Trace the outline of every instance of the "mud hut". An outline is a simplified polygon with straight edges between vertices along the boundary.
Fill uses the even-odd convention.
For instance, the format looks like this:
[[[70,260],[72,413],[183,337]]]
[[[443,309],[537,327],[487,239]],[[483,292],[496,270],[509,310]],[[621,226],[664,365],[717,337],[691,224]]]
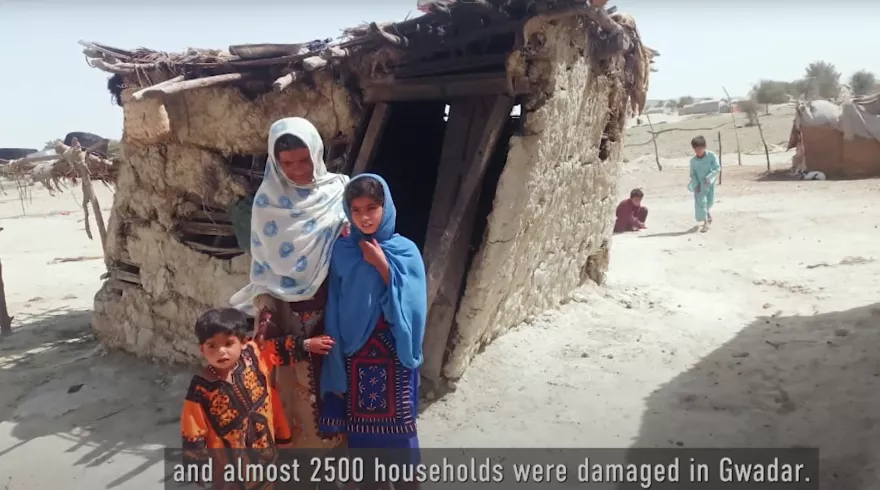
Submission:
[[[392,187],[398,207],[398,231],[420,245],[428,271],[430,308],[422,373],[427,380],[457,379],[481,347],[531,314],[553,306],[584,281],[602,283],[609,259],[609,242],[625,120],[644,106],[651,58],[657,54],[643,45],[632,18],[582,1],[497,1],[447,3],[411,20],[381,25],[374,23],[346,30],[341,40],[295,44],[231,46],[228,51],[191,49],[178,54],[122,49],[82,42],[90,65],[114,74],[107,84],[124,110],[123,160],[109,224],[106,261],[111,273],[95,298],[94,330],[106,344],[158,359],[188,362],[198,354],[190,328],[199,312],[212,305],[223,305],[248,280],[249,256],[236,238],[228,211],[257,190],[265,165],[267,132],[271,122],[281,117],[302,116],[312,120],[323,136],[331,170],[355,174],[367,170],[383,174]]]
[[[880,176],[880,93],[872,96],[844,100],[839,105],[825,100],[798,102],[789,142],[788,149],[799,148],[792,166],[802,171],[819,171],[831,178],[863,178]]]

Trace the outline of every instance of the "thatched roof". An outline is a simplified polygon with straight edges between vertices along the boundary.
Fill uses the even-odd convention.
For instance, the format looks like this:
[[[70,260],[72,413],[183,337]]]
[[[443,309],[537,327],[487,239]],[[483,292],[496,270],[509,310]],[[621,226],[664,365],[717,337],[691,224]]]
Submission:
[[[308,78],[309,73],[334,67],[356,78],[379,78],[392,75],[395,79],[470,71],[487,70],[504,62],[488,40],[508,35],[512,47],[515,37],[521,35],[524,22],[537,16],[560,18],[568,16],[583,16],[591,21],[599,37],[612,38],[630,27],[611,19],[615,8],[604,8],[606,0],[448,0],[431,5],[427,13],[405,21],[380,24],[372,23],[346,29],[340,38],[292,44],[264,44],[231,46],[226,50],[190,48],[181,53],[165,53],[142,48],[127,50],[81,40],[89,65],[116,75],[107,86],[119,98],[122,87],[134,85],[146,87],[165,81],[165,86],[154,88],[165,94],[201,87],[259,79],[273,81],[273,88],[278,92],[291,84]],[[651,58],[659,53],[642,46],[639,39],[620,44],[631,46],[635,43]]]

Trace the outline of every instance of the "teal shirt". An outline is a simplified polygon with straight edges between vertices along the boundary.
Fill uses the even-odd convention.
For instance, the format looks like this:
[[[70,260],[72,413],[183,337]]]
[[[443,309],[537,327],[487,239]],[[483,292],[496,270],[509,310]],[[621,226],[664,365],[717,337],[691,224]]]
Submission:
[[[715,153],[707,150],[702,158],[693,157],[690,161],[690,181],[687,189],[692,192],[699,186],[704,193],[710,187],[714,187],[716,179],[720,171],[720,165],[717,157]]]

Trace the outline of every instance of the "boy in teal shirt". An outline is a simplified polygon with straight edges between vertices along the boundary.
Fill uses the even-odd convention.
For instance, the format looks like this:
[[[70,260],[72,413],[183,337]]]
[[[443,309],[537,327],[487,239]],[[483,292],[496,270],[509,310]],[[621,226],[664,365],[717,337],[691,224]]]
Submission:
[[[716,179],[720,171],[720,165],[717,157],[714,152],[706,150],[706,139],[702,136],[697,136],[690,141],[695,154],[690,161],[690,181],[687,189],[693,193],[695,202],[695,217],[700,226],[700,232],[707,232],[712,221],[711,210],[714,203],[714,199]]]

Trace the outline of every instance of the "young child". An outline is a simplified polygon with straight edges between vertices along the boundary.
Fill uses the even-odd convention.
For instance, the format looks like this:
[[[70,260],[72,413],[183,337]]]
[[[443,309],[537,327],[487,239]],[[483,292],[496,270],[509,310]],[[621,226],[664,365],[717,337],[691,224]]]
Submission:
[[[331,257],[329,296],[325,316],[326,332],[338,342],[324,359],[321,382],[321,394],[324,398],[322,430],[329,433],[339,432],[347,434],[348,449],[393,449],[400,462],[418,463],[420,457],[416,424],[419,374],[427,309],[426,273],[420,252],[413,242],[395,232],[396,210],[387,184],[380,176],[362,173],[350,181],[344,193],[344,209],[352,226],[349,236],[336,240]],[[419,484],[399,482],[393,486],[398,490],[417,488]]]
[[[271,366],[289,365],[312,354],[326,355],[335,343],[328,335],[309,338],[286,336],[257,343],[246,336],[251,324],[244,313],[232,308],[219,308],[206,311],[196,320],[195,331],[201,352],[208,364],[201,373],[193,377],[184,401],[181,418],[183,457],[185,464],[204,464],[212,457],[214,470],[213,489],[224,489],[223,468],[228,453],[222,449],[247,449],[235,456],[248,458],[248,462],[274,462],[277,456],[276,448],[291,444],[292,435],[275,391],[268,382]],[[273,486],[268,482],[251,482],[242,487],[232,485],[228,488],[269,489]],[[264,315],[261,319],[263,327],[270,319]]]
[[[720,165],[716,154],[706,150],[706,139],[702,136],[697,136],[690,141],[695,154],[690,161],[690,181],[688,185],[688,190],[693,192],[695,204],[695,218],[698,223],[701,232],[707,232],[712,221],[711,209],[714,203],[715,187],[716,179],[720,171]]]
[[[630,198],[622,201],[618,206],[616,210],[616,219],[613,232],[618,233],[636,231],[647,228],[645,224],[648,213],[648,209],[641,205],[644,194],[641,189],[633,189],[630,194]]]

